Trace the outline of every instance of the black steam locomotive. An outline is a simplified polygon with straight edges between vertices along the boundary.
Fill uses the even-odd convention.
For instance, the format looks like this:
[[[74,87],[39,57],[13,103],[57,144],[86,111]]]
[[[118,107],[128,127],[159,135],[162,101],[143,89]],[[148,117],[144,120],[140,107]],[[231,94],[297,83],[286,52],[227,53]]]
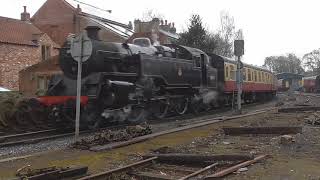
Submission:
[[[221,57],[213,54],[208,54],[198,49],[178,45],[152,46],[149,39],[145,38],[141,38],[135,39],[133,44],[121,43],[114,43],[101,41],[98,36],[99,28],[95,27],[88,27],[87,32],[88,40],[85,51],[89,53],[87,61],[83,62],[82,66],[81,119],[80,125],[84,128],[89,127],[97,127],[113,121],[122,121],[139,122],[147,117],[164,118],[170,111],[180,115],[185,113],[190,110],[197,112],[201,109],[218,105],[222,101],[220,97],[224,90],[224,62]],[[60,51],[60,66],[64,74],[54,76],[49,84],[47,95],[39,98],[41,102],[51,108],[51,117],[57,121],[63,123],[73,123],[75,111],[76,82],[77,72],[77,61],[74,60],[71,54],[71,42],[76,37],[69,37],[67,41]]]

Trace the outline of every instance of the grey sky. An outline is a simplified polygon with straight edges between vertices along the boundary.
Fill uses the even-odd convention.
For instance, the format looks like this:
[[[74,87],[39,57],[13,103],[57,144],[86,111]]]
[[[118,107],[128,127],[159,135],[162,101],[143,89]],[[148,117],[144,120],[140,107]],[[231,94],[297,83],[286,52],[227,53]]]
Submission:
[[[141,18],[143,13],[150,9],[152,9],[159,13],[163,14],[169,22],[175,22],[179,32],[185,27],[191,14],[195,13],[200,14],[209,30],[214,31],[218,29],[220,12],[224,10],[228,11],[230,15],[234,16],[236,27],[243,29],[245,44],[245,52],[244,61],[251,64],[262,65],[265,57],[273,55],[279,55],[289,53],[295,53],[300,56],[312,50],[320,47],[320,26],[319,22],[320,12],[320,1],[314,0],[266,0],[262,1],[252,0],[204,0],[194,1],[188,0],[180,1],[166,0],[156,1],[148,0],[124,1],[92,0],[81,0],[81,1],[92,4],[101,8],[113,10],[112,14],[104,13],[104,15],[124,23],[128,23],[136,18]],[[27,5],[32,16],[36,11],[46,0],[2,0],[0,8],[0,16],[19,18],[23,5]]]

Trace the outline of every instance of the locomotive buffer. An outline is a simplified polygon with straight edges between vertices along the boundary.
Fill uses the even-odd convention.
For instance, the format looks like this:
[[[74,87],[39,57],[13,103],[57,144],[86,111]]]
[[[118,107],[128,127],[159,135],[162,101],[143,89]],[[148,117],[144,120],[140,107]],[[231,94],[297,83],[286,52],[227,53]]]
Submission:
[[[235,40],[234,43],[234,55],[237,56],[237,71],[236,75],[237,91],[237,111],[240,115],[242,112],[241,106],[241,102],[242,86],[243,76],[242,72],[243,64],[241,61],[241,57],[244,53],[244,40]]]
[[[82,63],[88,60],[90,56],[92,53],[92,45],[90,40],[85,32],[83,32],[78,36],[74,37],[70,37],[71,39],[71,54],[72,58],[78,62],[77,81],[77,89],[76,106],[76,110],[75,131],[75,140],[76,142],[79,136],[80,111],[81,101],[81,94],[82,74],[81,76],[82,70]]]

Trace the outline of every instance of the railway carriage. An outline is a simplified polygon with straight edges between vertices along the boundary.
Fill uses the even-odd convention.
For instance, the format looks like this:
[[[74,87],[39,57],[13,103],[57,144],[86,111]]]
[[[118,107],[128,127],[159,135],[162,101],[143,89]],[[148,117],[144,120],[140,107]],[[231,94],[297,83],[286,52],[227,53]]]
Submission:
[[[243,64],[242,73],[243,77],[242,92],[244,102],[249,102],[259,100],[263,100],[272,98],[276,92],[276,77],[269,71],[265,69],[250,65],[246,64]],[[237,67],[237,62],[228,58],[224,58],[224,80],[225,78],[224,87],[224,91],[229,100],[233,98],[234,93],[237,93],[236,75]]]
[[[302,83],[304,91],[304,92],[311,93],[315,93],[316,91],[316,82],[317,76],[312,76],[310,77],[303,77],[302,79]]]

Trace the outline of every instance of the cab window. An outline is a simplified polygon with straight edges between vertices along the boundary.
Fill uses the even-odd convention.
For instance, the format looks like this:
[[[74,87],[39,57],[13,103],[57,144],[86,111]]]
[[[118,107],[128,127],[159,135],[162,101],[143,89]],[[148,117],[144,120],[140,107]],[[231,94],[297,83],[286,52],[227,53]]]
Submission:
[[[195,67],[200,67],[201,66],[200,61],[200,57],[198,57],[194,56],[195,63]]]

